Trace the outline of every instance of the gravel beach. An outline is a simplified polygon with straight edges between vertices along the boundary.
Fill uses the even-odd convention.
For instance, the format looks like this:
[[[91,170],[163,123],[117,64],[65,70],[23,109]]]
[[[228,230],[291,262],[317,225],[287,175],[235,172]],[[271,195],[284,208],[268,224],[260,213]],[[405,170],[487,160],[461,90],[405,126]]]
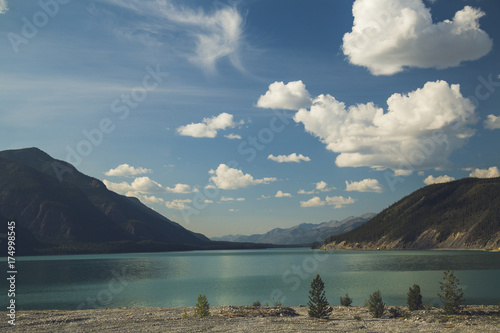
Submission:
[[[260,307],[227,306],[210,308],[210,317],[200,318],[192,318],[193,308],[127,308],[71,311],[72,310],[42,310],[20,311],[16,312],[16,326],[8,324],[7,312],[3,312],[0,332],[398,332],[500,332],[500,306],[466,306],[460,315],[444,315],[440,309],[419,310],[402,317],[391,318],[388,312],[380,319],[372,318],[366,307],[333,307],[333,312],[329,320],[317,320],[307,317],[307,307],[280,308]],[[188,318],[182,318],[185,310],[188,314]]]

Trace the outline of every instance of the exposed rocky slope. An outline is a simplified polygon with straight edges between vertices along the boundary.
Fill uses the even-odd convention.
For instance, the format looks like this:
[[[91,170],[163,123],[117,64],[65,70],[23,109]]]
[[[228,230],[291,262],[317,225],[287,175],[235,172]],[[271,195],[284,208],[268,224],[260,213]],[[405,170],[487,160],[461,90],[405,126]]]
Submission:
[[[397,202],[360,227],[348,233],[338,236],[329,237],[320,248],[329,250],[336,249],[463,249],[500,250],[500,178],[483,179],[467,178],[449,183],[431,185],[420,189]]]

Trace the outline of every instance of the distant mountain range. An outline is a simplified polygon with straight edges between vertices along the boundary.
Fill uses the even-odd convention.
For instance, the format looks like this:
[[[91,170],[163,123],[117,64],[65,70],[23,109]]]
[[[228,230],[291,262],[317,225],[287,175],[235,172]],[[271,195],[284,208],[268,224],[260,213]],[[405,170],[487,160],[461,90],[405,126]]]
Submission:
[[[7,234],[7,221],[12,220],[16,221],[16,255],[39,254],[132,252],[227,248],[235,248],[256,247],[251,244],[240,244],[213,242],[203,235],[188,230],[144,205],[138,199],[120,195],[107,189],[101,181],[83,174],[66,162],[54,159],[44,152],[36,148],[0,151],[0,219],[1,223],[0,236]],[[0,238],[1,248],[8,243]]]
[[[451,182],[427,186],[418,190],[397,202],[360,227],[346,234],[329,237],[320,248],[329,250],[342,249],[463,249],[500,250],[500,178],[481,179],[471,178],[467,178]]]
[[[284,244],[289,245],[295,244],[300,245],[311,245],[315,243],[321,243],[329,236],[342,234],[352,230],[360,226],[368,221],[376,215],[372,213],[368,213],[358,217],[349,217],[341,221],[337,221],[333,220],[329,222],[324,222],[319,224],[303,223],[293,227],[284,229],[278,228],[272,230],[264,234],[256,234],[248,236],[242,235],[228,235],[220,237],[212,237],[211,239],[215,241],[245,242],[260,243]]]

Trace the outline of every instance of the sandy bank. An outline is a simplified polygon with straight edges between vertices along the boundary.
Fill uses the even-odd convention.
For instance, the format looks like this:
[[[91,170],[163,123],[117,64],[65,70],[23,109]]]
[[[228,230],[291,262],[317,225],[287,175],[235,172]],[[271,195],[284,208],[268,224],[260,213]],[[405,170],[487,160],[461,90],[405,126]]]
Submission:
[[[69,310],[43,310],[19,311],[16,315],[16,326],[8,325],[6,312],[1,313],[0,332],[437,332],[498,332],[500,325],[500,306],[467,306],[461,315],[450,316],[444,315],[440,309],[435,309],[416,311],[406,317],[390,318],[388,313],[379,319],[372,318],[365,307],[335,307],[329,320],[317,320],[307,317],[307,307],[293,307],[290,313],[296,312],[297,316],[288,316],[290,312],[281,317],[277,311],[270,308],[232,307],[221,307],[211,308],[211,316],[202,319],[192,318],[193,308],[129,308],[73,311]],[[185,309],[190,316],[186,319],[182,319]]]

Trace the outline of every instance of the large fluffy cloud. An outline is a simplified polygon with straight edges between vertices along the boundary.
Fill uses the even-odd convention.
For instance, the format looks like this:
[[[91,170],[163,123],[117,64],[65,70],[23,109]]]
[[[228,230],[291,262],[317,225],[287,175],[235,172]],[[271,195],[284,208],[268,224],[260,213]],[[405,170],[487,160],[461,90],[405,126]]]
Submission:
[[[301,154],[297,155],[296,153],[293,153],[289,155],[281,155],[275,156],[271,154],[268,157],[268,159],[279,163],[286,163],[293,162],[298,163],[301,161],[306,161],[306,162],[310,161],[310,158]]]
[[[227,128],[233,128],[239,124],[243,124],[241,122],[239,123],[234,122],[233,115],[226,113],[222,113],[217,116],[209,118],[204,118],[201,123],[193,123],[177,128],[178,133],[183,136],[189,136],[197,138],[213,138],[217,136],[217,130],[223,130]]]
[[[490,114],[484,122],[484,127],[489,130],[500,129],[500,117],[498,117],[492,114]]]
[[[296,110],[303,107],[309,107],[311,104],[311,98],[302,81],[287,82],[286,86],[283,82],[275,82],[269,85],[268,90],[265,95],[260,96],[256,106],[263,108]]]
[[[296,122],[304,124],[305,130],[318,138],[325,144],[327,149],[339,154],[336,159],[336,164],[341,167],[355,167],[366,166],[378,169],[409,170],[436,168],[448,165],[448,158],[453,151],[465,144],[468,138],[474,135],[474,131],[468,125],[475,122],[475,107],[469,99],[463,97],[458,84],[450,85],[446,81],[426,82],[425,86],[405,95],[396,93],[387,99],[387,112],[371,103],[347,106],[330,95],[321,95],[314,99],[310,109],[301,109],[293,116]]]
[[[106,172],[105,173],[106,176],[124,176],[126,177],[133,176],[141,174],[151,173],[153,171],[150,169],[148,169],[141,167],[136,168],[127,164],[122,164],[117,167]]]
[[[357,182],[350,182],[346,181],[346,191],[371,192],[376,192],[380,193],[384,190],[378,181],[379,180],[373,179],[364,179],[364,180]]]
[[[423,0],[356,0],[352,10],[354,18],[352,31],[343,36],[343,51],[352,64],[366,67],[375,75],[389,75],[402,71],[404,67],[437,68],[444,68],[457,66],[464,61],[477,59],[487,54],[492,49],[492,41],[486,32],[480,29],[478,20],[484,15],[483,11],[467,6],[454,14],[453,20],[446,20],[433,24],[430,9],[425,7]]]
[[[495,166],[496,167],[491,167],[488,169],[475,169],[469,176],[469,177],[480,178],[493,178],[500,177],[500,170]]]
[[[231,189],[235,189],[247,187],[259,184],[266,184],[270,182],[276,181],[277,179],[273,177],[267,177],[260,179],[255,179],[252,175],[248,174],[244,174],[241,170],[230,167],[224,164],[220,164],[216,170],[210,170],[209,173],[214,175],[209,180],[215,184],[218,188],[227,190]]]
[[[447,175],[435,177],[431,175],[428,176],[428,177],[424,179],[424,183],[427,185],[437,184],[441,183],[445,183],[450,182],[455,180],[455,178],[453,177],[447,176]]]

